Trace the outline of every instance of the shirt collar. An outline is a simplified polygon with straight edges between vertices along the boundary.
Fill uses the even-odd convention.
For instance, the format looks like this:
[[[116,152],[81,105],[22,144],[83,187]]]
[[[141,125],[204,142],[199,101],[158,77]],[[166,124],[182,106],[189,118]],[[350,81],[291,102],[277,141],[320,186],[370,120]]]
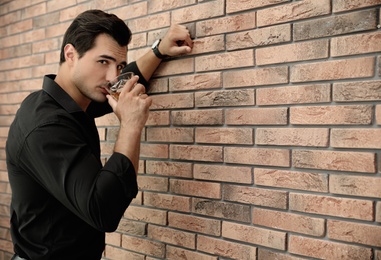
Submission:
[[[83,111],[79,106],[70,96],[70,95],[65,92],[54,80],[56,76],[57,75],[49,74],[51,75],[46,75],[43,80],[43,90],[47,93],[58,103],[65,109],[68,113],[83,112]]]

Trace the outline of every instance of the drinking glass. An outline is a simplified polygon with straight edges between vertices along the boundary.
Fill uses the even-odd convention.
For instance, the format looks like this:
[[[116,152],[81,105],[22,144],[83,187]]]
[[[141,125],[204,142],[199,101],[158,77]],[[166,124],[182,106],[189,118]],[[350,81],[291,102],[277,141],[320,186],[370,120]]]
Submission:
[[[118,101],[120,93],[122,90],[122,89],[128,80],[130,80],[134,75],[134,73],[132,72],[128,72],[121,74],[114,79],[115,80],[110,81],[107,88],[106,88],[109,93],[114,99]]]

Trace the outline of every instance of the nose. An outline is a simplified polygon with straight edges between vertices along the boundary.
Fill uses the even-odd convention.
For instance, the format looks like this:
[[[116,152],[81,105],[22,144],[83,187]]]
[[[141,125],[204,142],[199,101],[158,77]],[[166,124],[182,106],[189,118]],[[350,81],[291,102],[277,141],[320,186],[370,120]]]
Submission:
[[[113,69],[111,68],[107,71],[106,80],[110,82],[115,81],[115,80],[119,75],[120,73],[121,72],[116,69]]]

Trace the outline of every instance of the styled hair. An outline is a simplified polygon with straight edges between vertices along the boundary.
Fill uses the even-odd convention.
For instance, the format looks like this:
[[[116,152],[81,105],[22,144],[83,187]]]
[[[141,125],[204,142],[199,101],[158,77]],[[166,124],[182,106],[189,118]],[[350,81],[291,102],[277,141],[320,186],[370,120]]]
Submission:
[[[78,15],[74,20],[65,33],[62,44],[60,56],[60,64],[65,63],[64,47],[68,44],[72,44],[78,53],[80,58],[89,50],[94,47],[95,40],[99,34],[106,34],[111,36],[121,46],[127,46],[131,39],[131,32],[125,22],[113,14],[109,14],[99,10],[88,10]]]

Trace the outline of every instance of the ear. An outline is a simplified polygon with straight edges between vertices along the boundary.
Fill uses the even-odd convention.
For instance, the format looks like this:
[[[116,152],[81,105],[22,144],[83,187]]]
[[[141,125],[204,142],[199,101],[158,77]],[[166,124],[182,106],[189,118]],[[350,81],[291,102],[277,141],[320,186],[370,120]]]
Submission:
[[[77,53],[75,47],[71,44],[66,44],[64,48],[65,61],[69,63],[73,63],[75,59]]]

